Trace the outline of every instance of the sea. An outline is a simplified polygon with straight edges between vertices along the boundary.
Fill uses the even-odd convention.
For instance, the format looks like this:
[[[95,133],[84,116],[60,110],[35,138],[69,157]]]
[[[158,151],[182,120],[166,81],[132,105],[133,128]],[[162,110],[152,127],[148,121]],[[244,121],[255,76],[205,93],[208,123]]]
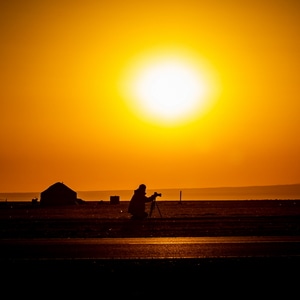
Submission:
[[[148,188],[147,193],[148,197],[155,192],[160,193],[162,197],[158,197],[157,200],[168,201],[189,201],[196,200],[194,201],[207,200],[274,200],[278,199],[282,200],[287,199],[300,199],[300,184],[291,184],[287,185],[252,186],[238,187],[222,187],[200,188],[173,188],[152,190]],[[114,196],[118,196],[120,201],[129,201],[133,193],[133,190],[122,190],[76,191],[77,193],[77,198],[87,201],[110,201],[110,198]],[[5,193],[0,193],[0,202],[17,201],[26,201],[39,200],[42,191],[37,191],[35,192],[21,192],[15,193],[11,192]]]

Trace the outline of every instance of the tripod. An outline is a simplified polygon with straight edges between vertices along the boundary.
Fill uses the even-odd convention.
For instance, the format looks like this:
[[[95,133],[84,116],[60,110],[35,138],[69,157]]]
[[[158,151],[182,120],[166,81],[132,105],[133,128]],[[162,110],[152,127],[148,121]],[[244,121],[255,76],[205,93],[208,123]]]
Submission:
[[[156,207],[159,213],[161,218],[162,218],[162,217],[158,204],[155,202],[157,202],[155,198],[152,202],[150,208],[149,217],[150,219],[155,208]]]

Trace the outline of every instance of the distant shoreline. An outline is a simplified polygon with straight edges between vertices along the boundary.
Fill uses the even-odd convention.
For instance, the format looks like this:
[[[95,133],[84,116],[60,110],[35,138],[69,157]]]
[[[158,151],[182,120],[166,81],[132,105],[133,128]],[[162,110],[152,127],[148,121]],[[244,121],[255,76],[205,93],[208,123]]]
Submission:
[[[291,184],[289,185],[252,186],[244,187],[227,187],[205,188],[184,188],[172,189],[174,188],[156,190],[152,189],[148,189],[147,194],[150,195],[155,191],[162,193],[162,197],[157,200],[172,201],[180,201],[225,200],[275,200],[279,199],[283,200],[292,199],[300,199],[300,184]],[[105,190],[103,191],[77,191],[77,197],[85,201],[109,201],[111,196],[119,195],[121,201],[129,201],[134,190]],[[8,202],[21,201],[31,201],[35,198],[39,199],[41,191],[39,192],[11,193],[0,193],[0,202],[10,201]]]
[[[217,200],[250,200],[283,199],[300,199],[300,184],[291,184],[289,185],[257,186],[239,187],[227,187],[205,188],[163,189],[156,190],[152,189],[147,189],[147,194],[150,195],[156,191],[157,192],[162,193],[162,197],[157,200],[174,201],[186,201]],[[134,190],[108,190],[102,191],[98,191],[77,191],[77,197],[85,201],[109,201],[111,196],[119,195],[120,201],[129,201]],[[35,198],[39,200],[41,192],[9,193],[0,193],[0,202],[10,201],[8,202],[19,201],[31,201]]]
[[[158,205],[161,205],[169,203],[178,203],[178,205],[182,205],[192,203],[190,202],[197,203],[207,203],[212,202],[216,204],[219,202],[227,203],[232,202],[240,203],[239,202],[249,203],[256,202],[264,203],[268,202],[269,203],[276,202],[280,203],[282,202],[295,204],[300,202],[300,198],[296,198],[294,199],[239,199],[229,200],[225,199],[213,200],[204,200],[206,199],[198,200],[186,200],[182,201],[174,200],[162,200],[158,201]],[[10,201],[0,201],[0,209],[9,207],[12,208],[38,207],[42,208],[45,207],[40,205],[40,201],[35,202],[26,200],[14,200]],[[124,200],[120,201],[120,204],[111,204],[110,201],[96,200],[86,200],[80,204],[68,205],[57,205],[52,207],[65,207],[82,206],[110,206],[114,207],[119,205],[123,206],[124,205],[128,205],[129,200]],[[53,206],[45,206],[48,208]]]

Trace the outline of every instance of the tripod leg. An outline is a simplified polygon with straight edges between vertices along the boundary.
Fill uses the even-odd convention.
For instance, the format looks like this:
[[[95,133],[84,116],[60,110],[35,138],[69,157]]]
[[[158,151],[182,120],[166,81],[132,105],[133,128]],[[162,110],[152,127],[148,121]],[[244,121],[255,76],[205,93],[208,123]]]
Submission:
[[[155,203],[153,200],[150,207],[149,218],[152,216],[152,213],[155,207]]]
[[[156,203],[157,211],[158,209],[161,219],[162,217],[162,215],[159,208],[158,204]]]

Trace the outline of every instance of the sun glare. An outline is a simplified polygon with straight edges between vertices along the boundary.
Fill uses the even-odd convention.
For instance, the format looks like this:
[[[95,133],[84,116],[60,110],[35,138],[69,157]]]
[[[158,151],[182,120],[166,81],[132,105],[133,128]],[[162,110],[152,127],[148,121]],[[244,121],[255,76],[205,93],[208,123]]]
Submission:
[[[203,113],[212,102],[212,91],[211,76],[207,68],[196,60],[192,60],[189,56],[169,55],[155,55],[143,58],[131,66],[130,72],[126,76],[126,82],[125,86],[127,98],[131,107],[144,118],[157,122],[167,124],[181,123],[181,122],[193,119]]]

